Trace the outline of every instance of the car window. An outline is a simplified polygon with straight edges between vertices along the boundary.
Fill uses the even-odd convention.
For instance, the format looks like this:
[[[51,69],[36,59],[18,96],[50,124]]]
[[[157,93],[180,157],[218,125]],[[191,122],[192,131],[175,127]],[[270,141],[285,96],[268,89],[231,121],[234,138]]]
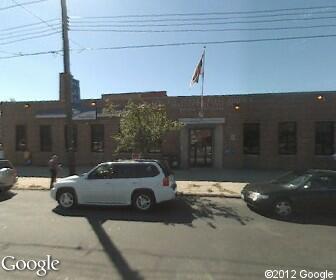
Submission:
[[[157,163],[158,163],[162,170],[165,176],[165,177],[169,177],[168,176],[173,174],[173,173],[169,167],[169,166],[166,162],[162,161],[158,161]]]
[[[91,172],[89,173],[88,178],[91,179],[110,179],[113,171],[112,169],[112,165],[110,164],[104,164],[99,166]]]
[[[311,181],[311,187],[314,188],[335,188],[336,190],[336,179],[334,176],[324,175],[320,175],[313,177]]]
[[[0,162],[0,169],[5,168],[13,168],[13,165],[7,160],[3,160],[1,161]]]
[[[151,164],[136,164],[135,169],[135,176],[138,178],[150,177],[154,177],[158,175],[159,173],[157,167]]]
[[[113,164],[113,170],[111,176],[112,176],[111,178],[119,179],[126,178],[132,178],[133,176],[133,171],[131,166],[129,165],[131,164]]]
[[[157,167],[152,164],[144,164],[140,163],[142,164],[114,164],[113,166],[113,170],[112,177],[115,178],[136,178],[153,177],[158,175],[159,173],[159,169],[158,171]]]

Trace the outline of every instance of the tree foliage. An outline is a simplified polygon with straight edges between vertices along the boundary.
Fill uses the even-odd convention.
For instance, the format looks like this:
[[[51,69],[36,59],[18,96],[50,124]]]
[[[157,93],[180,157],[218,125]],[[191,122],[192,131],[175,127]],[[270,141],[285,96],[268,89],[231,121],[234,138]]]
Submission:
[[[166,108],[162,105],[146,103],[137,104],[139,103],[129,102],[125,107],[120,114],[120,131],[114,138],[117,142],[117,152],[124,151],[129,151],[139,153],[145,153],[154,148],[159,148],[161,145],[163,136],[170,131],[179,129],[181,126],[180,122],[170,120],[167,115]],[[111,108],[115,108],[110,104],[109,108],[111,113]]]

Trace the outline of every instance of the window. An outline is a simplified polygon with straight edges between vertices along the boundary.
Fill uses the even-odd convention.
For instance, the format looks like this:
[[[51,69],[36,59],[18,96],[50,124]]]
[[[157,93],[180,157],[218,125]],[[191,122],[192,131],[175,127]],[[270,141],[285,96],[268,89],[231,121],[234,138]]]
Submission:
[[[47,125],[44,125],[40,126],[40,150],[43,152],[48,152],[52,151],[52,139],[51,130],[51,126]]]
[[[336,180],[335,176],[325,175],[321,175],[323,174],[316,176],[311,180],[311,187],[314,188],[329,188],[333,189],[336,188]]]
[[[259,124],[257,123],[245,123],[243,127],[243,144],[244,154],[253,154],[258,155],[260,152],[260,131]]]
[[[73,125],[73,150],[76,151],[77,151],[77,138],[78,140],[77,134],[78,136],[77,126],[75,125]],[[64,128],[64,136],[65,148],[67,152],[69,150],[68,139],[68,134],[67,125],[65,125]]]
[[[91,151],[94,152],[103,152],[104,150],[104,125],[98,124],[96,124],[91,126]]]
[[[151,164],[135,164],[134,168],[135,170],[135,174],[136,178],[153,177],[157,176],[159,173],[158,168]]]
[[[99,166],[91,172],[89,173],[88,178],[89,179],[110,179],[112,176],[112,170],[113,166],[110,164],[104,164]]]
[[[297,150],[297,134],[296,123],[294,122],[281,122],[283,123],[279,123],[278,142],[279,140],[279,154],[285,155],[289,155],[296,154]]]
[[[113,167],[113,178],[137,178],[154,177],[158,175],[159,174],[159,170],[154,165],[150,164],[114,164]]]
[[[22,151],[26,150],[27,146],[27,135],[26,126],[24,125],[17,125],[16,128],[16,141],[15,139],[16,147],[16,151]]]
[[[329,155],[334,154],[334,122],[317,122],[315,126],[315,154],[318,155]]]

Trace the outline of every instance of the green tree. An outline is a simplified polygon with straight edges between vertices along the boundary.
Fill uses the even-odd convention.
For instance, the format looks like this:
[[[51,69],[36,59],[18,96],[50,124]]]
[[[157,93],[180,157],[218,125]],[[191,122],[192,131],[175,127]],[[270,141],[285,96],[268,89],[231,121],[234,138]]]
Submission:
[[[163,136],[168,132],[174,130],[178,130],[181,126],[180,122],[171,120],[168,118],[165,106],[147,103],[137,104],[139,103],[129,102],[119,115],[120,115],[120,131],[114,138],[117,142],[117,152],[124,151],[128,151],[145,154],[152,148],[159,148],[161,145]],[[114,115],[115,106],[110,103],[107,110],[113,115]]]

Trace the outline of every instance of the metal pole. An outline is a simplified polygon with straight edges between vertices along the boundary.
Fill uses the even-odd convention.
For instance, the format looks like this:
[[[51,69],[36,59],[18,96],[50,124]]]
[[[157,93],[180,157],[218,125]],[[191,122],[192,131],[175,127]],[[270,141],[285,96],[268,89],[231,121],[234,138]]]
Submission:
[[[204,103],[203,99],[204,83],[204,77],[205,61],[205,51],[206,47],[204,45],[204,49],[202,57],[202,78],[201,95],[201,108],[200,117],[203,118],[204,116]]]
[[[66,0],[61,0],[62,16],[62,28],[63,48],[63,52],[64,74],[62,75],[63,83],[63,87],[60,89],[64,91],[64,98],[65,106],[66,118],[68,141],[68,161],[69,175],[73,175],[76,171],[74,150],[73,135],[72,107],[72,76],[70,70],[69,40],[68,35],[68,18],[67,13]]]

